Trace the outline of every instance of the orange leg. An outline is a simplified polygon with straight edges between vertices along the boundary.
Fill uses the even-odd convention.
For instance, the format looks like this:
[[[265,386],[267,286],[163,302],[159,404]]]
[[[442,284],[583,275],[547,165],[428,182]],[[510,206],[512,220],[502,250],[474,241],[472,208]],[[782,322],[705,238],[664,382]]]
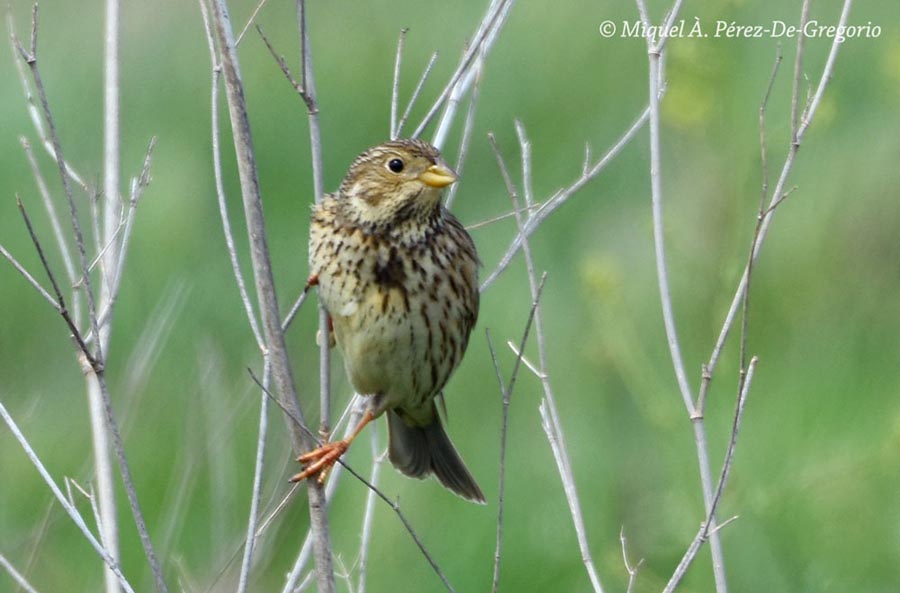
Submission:
[[[317,474],[319,483],[324,483],[326,477],[329,470],[346,451],[351,443],[368,423],[372,421],[375,417],[371,411],[367,410],[362,419],[351,435],[341,440],[327,443],[313,450],[298,457],[298,461],[305,466],[303,470],[291,478],[290,482],[298,482]]]
[[[317,286],[319,281],[318,274],[311,274],[308,278],[306,283],[305,290],[308,290],[310,287]]]

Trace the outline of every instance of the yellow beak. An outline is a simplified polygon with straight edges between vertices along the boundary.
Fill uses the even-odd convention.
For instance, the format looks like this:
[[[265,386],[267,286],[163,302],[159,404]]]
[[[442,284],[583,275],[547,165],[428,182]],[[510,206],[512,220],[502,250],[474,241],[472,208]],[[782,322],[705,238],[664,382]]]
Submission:
[[[430,187],[439,188],[445,187],[456,181],[458,177],[455,172],[445,165],[441,164],[436,164],[431,166],[419,175],[419,180]]]

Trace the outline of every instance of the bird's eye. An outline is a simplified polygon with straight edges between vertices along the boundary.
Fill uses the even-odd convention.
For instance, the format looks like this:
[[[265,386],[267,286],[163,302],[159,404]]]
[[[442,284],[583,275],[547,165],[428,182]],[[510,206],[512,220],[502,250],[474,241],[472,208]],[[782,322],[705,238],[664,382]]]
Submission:
[[[394,158],[389,161],[387,165],[390,171],[396,173],[400,173],[404,168],[404,162],[398,158]]]

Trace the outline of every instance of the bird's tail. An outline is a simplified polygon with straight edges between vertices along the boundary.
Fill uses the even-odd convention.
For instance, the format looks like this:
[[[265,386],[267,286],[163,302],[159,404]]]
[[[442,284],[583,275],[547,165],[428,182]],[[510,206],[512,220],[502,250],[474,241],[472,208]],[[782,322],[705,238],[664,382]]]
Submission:
[[[388,410],[389,442],[389,457],[393,465],[402,473],[411,477],[423,479],[433,472],[442,485],[462,497],[476,503],[485,504],[484,495],[459,455],[442,425],[440,417],[435,408],[432,422],[425,426],[410,426],[393,410]]]

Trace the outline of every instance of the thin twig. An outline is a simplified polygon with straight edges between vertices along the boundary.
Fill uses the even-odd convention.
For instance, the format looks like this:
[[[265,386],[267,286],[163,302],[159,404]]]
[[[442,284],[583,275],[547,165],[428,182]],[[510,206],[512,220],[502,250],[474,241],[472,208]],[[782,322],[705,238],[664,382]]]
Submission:
[[[235,46],[239,46],[244,36],[251,25],[255,22],[256,18],[263,7],[268,0],[260,0],[248,19],[247,23],[245,24],[240,33],[237,37],[235,42]]]
[[[709,515],[715,512],[720,500],[730,474],[739,431],[747,398],[757,364],[759,359],[754,356],[750,361],[746,371],[741,370],[741,376],[740,387],[734,413],[729,443],[721,470],[715,494]],[[708,535],[711,529],[711,523],[708,516],[705,522],[707,532],[703,535]]]
[[[117,562],[110,556],[106,550],[90,531],[77,509],[70,504],[49,473],[2,403],[0,401],[0,415],[30,460],[52,492],[54,496],[96,552],[117,577],[120,583],[127,592],[134,593],[134,590],[121,571]]]
[[[455,590],[441,569],[427,549],[406,516],[402,511],[398,503],[387,496],[379,489],[350,467],[339,459],[346,470],[360,481],[372,491],[392,509],[399,519],[417,546],[445,587],[451,593],[455,593]]]
[[[135,526],[159,593],[167,593],[168,589],[165,583],[160,565],[154,550],[147,526],[138,500],[136,491],[128,462],[125,454],[123,440],[113,410],[110,396],[104,373],[93,375],[100,391],[100,400],[102,404],[109,433],[112,438],[112,443],[120,474]]]
[[[296,0],[296,8],[300,41],[300,57],[302,68],[302,85],[305,90],[304,96],[307,106],[314,202],[318,205],[324,198],[324,179],[321,134],[313,64],[309,32],[306,0]],[[320,300],[319,305],[319,331],[323,338],[319,345],[319,385],[320,415],[319,435],[330,435],[331,399],[330,363],[331,347],[328,337],[330,329],[329,314]]]
[[[474,126],[475,108],[478,101],[483,65],[483,60],[479,57],[474,66],[475,80],[470,97],[465,119],[457,157],[455,170],[458,176],[462,176],[463,168],[468,152]],[[445,207],[450,209],[455,199],[460,183],[452,184],[445,200]]]
[[[503,520],[505,485],[507,440],[509,415],[512,394],[523,359],[522,353],[536,318],[540,300],[547,274],[542,275],[537,291],[533,296],[532,304],[519,345],[518,351],[508,385],[505,386],[498,365],[495,351],[489,333],[486,329],[488,344],[501,391],[502,405],[501,443],[498,483],[499,481],[498,512],[493,576],[492,583],[492,592],[497,593],[499,585],[503,538]],[[502,163],[502,159],[497,151],[497,159]]]
[[[791,111],[790,121],[791,127],[791,138],[792,144],[797,145],[799,142],[799,100],[801,81],[803,77],[803,56],[804,52],[806,35],[798,35],[795,57],[793,84],[792,90]],[[809,19],[810,0],[803,0],[800,19],[799,30],[803,31]]]
[[[490,43],[481,44],[490,36],[495,39],[514,0],[492,0],[483,19],[479,24],[479,28],[464,54],[456,70],[423,119],[412,134],[413,138],[419,137],[427,127],[453,91],[457,89],[457,84],[469,71],[471,65],[476,56],[488,50]]]
[[[522,363],[540,380],[547,378],[547,375],[542,372],[538,367],[527,358],[511,340],[507,340],[507,345],[516,357],[521,357]]]
[[[415,88],[395,130],[397,137],[401,134],[404,126],[407,121],[412,109],[416,102],[426,81],[430,74],[438,57],[438,52],[433,52],[428,63],[419,79]]]
[[[307,284],[286,315],[282,323],[282,329],[286,332],[308,297],[311,287]]]
[[[102,362],[96,359],[86,344],[70,315],[63,296],[45,254],[41,243],[35,232],[22,200],[17,195],[17,204],[33,243],[56,296],[57,309],[69,328],[72,336],[89,365],[95,372],[102,373]]]
[[[842,42],[839,36],[834,37],[824,68],[815,92],[812,97],[802,115],[797,134],[797,142],[801,141],[808,127],[811,123],[817,110],[828,84],[832,77],[837,56],[839,50],[842,46]],[[849,13],[852,6],[852,0],[845,0],[842,9],[837,26],[838,30],[844,30],[849,17]]]
[[[269,398],[266,392],[271,375],[271,365],[267,358],[264,363],[263,378],[263,389],[260,394],[260,412],[256,455],[254,467],[254,476],[251,491],[251,501],[248,513],[248,523],[246,533],[244,551],[242,559],[237,591],[239,593],[246,593],[248,585],[253,554],[256,541],[255,534],[257,529],[263,469],[264,465],[266,442],[268,431],[268,406]]]
[[[40,284],[14,256],[0,243],[0,255],[3,255],[11,264],[59,314],[63,312],[59,304]]]
[[[37,105],[28,83],[27,76],[21,62],[13,59],[20,80],[27,105],[28,114],[34,128],[45,150],[55,162],[56,157],[51,140],[48,137]],[[93,190],[83,179],[81,175],[68,163],[63,163],[67,174],[81,189],[90,194]],[[15,55],[19,52],[16,46],[17,41],[13,19],[12,10],[7,8],[7,26],[12,54]]]
[[[0,565],[10,576],[20,589],[22,589],[27,593],[37,593],[36,589],[34,589],[23,575],[16,570],[14,566],[10,563],[2,553],[0,553]]]
[[[758,359],[754,356],[750,362],[745,376],[741,371],[740,388],[735,408],[728,448],[724,459],[715,493],[704,521],[672,575],[665,588],[663,593],[672,593],[681,582],[704,542],[717,534],[720,529],[737,517],[734,517],[717,525],[713,520],[731,471],[738,434],[747,398]]]
[[[496,536],[492,585],[491,593],[497,593],[499,586],[500,566],[502,555],[504,502],[505,498],[505,480],[509,408],[510,398],[506,397],[507,391],[488,327],[485,331],[488,347],[502,397],[501,444],[499,466],[498,506]]]
[[[69,247],[64,234],[60,220],[45,180],[41,173],[31,145],[24,136],[20,136],[20,141],[32,171],[32,175],[36,183],[47,213],[59,251],[62,257],[64,266],[70,283],[74,284],[77,276]],[[72,308],[77,310],[77,306]]]
[[[157,136],[150,137],[139,177],[133,181],[129,197],[127,213],[125,215],[124,226],[118,226],[121,231],[121,237],[118,243],[118,249],[113,261],[115,268],[111,276],[108,296],[101,309],[98,323],[102,327],[111,325],[113,312],[118,298],[126,260],[138,205],[145,189],[149,186],[153,152],[157,142]],[[116,234],[120,234],[117,229]]]
[[[367,570],[372,538],[376,497],[374,490],[368,490],[362,524],[358,568],[357,593],[365,593],[367,585]],[[370,430],[370,436],[372,460],[372,467],[370,477],[370,483],[377,487],[384,458],[379,452],[377,424],[372,422]]]
[[[283,55],[277,53],[260,26],[256,24],[255,28],[269,51],[279,66],[283,74],[287,80],[303,100],[309,110],[315,110],[315,104],[307,93],[302,84],[295,79]]]
[[[397,120],[398,114],[398,102],[399,86],[403,48],[406,34],[410,30],[404,27],[400,32],[398,39],[394,68],[392,88],[390,108],[390,137],[392,140],[397,139],[398,129],[398,124]]]
[[[92,334],[95,338],[94,351],[90,352],[78,333],[74,333],[85,362],[90,371],[88,375],[89,397],[91,404],[92,425],[94,432],[98,477],[102,474],[101,508],[107,526],[114,525],[114,520],[111,516],[114,505],[111,477],[106,469],[106,431],[112,436],[113,447],[135,525],[159,592],[165,593],[167,589],[149,535],[137,497],[117,423],[114,416],[104,375],[104,340],[99,330],[98,316],[82,231],[59,139],[37,62],[37,36],[38,30],[37,5],[33,7],[30,50],[26,50],[13,32],[13,42],[20,55],[29,66],[42,109],[43,117],[48,129],[66,198],[82,272]],[[110,539],[111,553],[115,554],[115,539],[110,531],[103,540]],[[100,411],[101,403],[107,425],[103,428]],[[57,296],[61,297],[58,286],[54,286]],[[67,323],[71,326],[71,319],[67,319]],[[44,266],[50,274],[49,266]],[[32,235],[37,245],[36,236]]]
[[[738,393],[742,392],[745,378],[747,373],[747,348],[750,302],[750,285],[752,278],[754,260],[753,256],[759,236],[763,220],[765,216],[765,201],[768,191],[768,173],[765,117],[770,94],[782,59],[780,43],[777,48],[775,61],[769,83],[759,110],[760,148],[761,153],[762,185],[759,209],[750,248],[746,267],[748,288],[744,292],[742,303],[740,346],[739,360],[740,366]],[[704,379],[707,385],[702,385],[698,399],[698,407],[703,414],[705,402],[706,388],[709,382]]]
[[[633,567],[629,562],[627,552],[627,544],[624,531],[624,527],[621,527],[619,536],[624,565],[629,576],[626,593],[632,593],[638,570],[644,559],[639,560]]]
[[[510,218],[514,217],[519,213],[530,213],[540,208],[543,204],[538,204],[521,208],[519,210],[507,212],[481,221],[465,225],[466,230],[476,230]]]
[[[763,218],[773,211],[785,201],[785,200],[799,187],[795,185],[785,191],[779,196],[770,203],[762,212],[761,218]]]

